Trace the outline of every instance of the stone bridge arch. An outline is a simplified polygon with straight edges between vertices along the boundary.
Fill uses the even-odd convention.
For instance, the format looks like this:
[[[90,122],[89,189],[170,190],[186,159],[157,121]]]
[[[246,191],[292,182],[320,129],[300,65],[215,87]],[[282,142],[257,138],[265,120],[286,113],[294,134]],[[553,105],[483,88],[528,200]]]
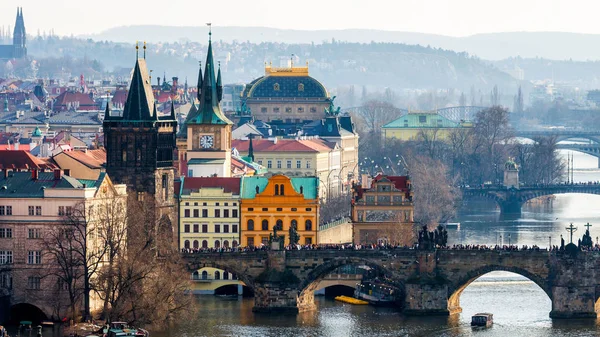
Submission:
[[[470,271],[458,279],[450,283],[448,287],[448,309],[450,313],[458,313],[463,311],[460,305],[460,297],[465,289],[473,282],[480,277],[488,273],[496,271],[502,271],[514,273],[524,277],[533,282],[546,293],[552,301],[552,291],[545,276],[539,275],[524,268],[511,266],[506,266],[495,264],[477,268]]]

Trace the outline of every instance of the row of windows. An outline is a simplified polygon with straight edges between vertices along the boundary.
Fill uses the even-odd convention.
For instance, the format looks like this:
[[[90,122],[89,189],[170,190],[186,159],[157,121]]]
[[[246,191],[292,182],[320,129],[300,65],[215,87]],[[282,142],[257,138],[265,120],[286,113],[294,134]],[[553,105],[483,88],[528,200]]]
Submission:
[[[195,271],[192,275],[192,279],[195,280],[208,280],[209,278],[208,273],[205,269],[201,274],[197,271]],[[220,280],[221,278],[221,272],[217,270],[214,273],[214,280]],[[226,280],[230,279],[230,277],[229,273],[224,271],[222,274],[222,280]],[[235,280],[236,279],[235,275],[231,274],[231,279]]]
[[[214,217],[216,218],[220,218],[222,213],[224,219],[225,218],[230,218],[228,217],[237,218],[238,216],[238,210],[236,209],[231,210],[227,209],[223,210],[216,209],[215,211],[214,209]],[[194,208],[193,213],[193,217],[197,218],[200,217],[200,210]],[[184,212],[184,217],[189,218],[191,214],[191,210],[189,209],[185,209]],[[205,218],[209,217],[208,213],[208,209],[202,209],[202,217]]]
[[[41,216],[42,214],[42,207],[40,206],[28,206],[28,215],[31,216]]]
[[[197,249],[204,248],[204,249],[208,248],[208,241],[206,240],[202,240],[201,247],[200,246],[200,242],[197,240],[193,240],[191,243],[190,240],[185,240],[184,243],[184,248],[189,249]],[[224,248],[229,248],[230,244],[229,240],[223,240],[221,243],[221,240],[215,240],[214,243],[214,248],[221,248],[221,244]],[[231,244],[233,248],[237,248],[238,244],[237,240],[232,240]],[[192,245],[189,244],[192,243]]]
[[[268,220],[264,219],[261,223],[261,230],[265,231],[266,230],[271,230]],[[313,224],[311,220],[306,220],[304,226],[304,231],[312,231]],[[283,221],[280,219],[278,219],[272,229],[283,230]],[[255,230],[255,221],[251,219],[247,221],[247,230],[252,231],[250,230]],[[290,226],[298,229],[298,221],[294,219],[290,221]]]
[[[253,247],[255,245],[255,241],[253,237],[248,237],[247,240],[247,246]],[[261,238],[261,243],[264,245],[268,245],[269,239],[269,237],[264,236],[262,237]],[[304,244],[309,245],[313,244],[313,242],[312,237],[307,237],[303,240],[305,240]]]
[[[281,112],[281,108],[279,107],[273,107],[272,110],[273,113],[279,113]],[[269,111],[268,107],[261,107],[261,113],[268,113]],[[287,113],[292,113],[293,109],[292,107],[285,107],[284,110]],[[304,107],[299,107],[295,110],[299,113],[304,113],[305,111]],[[312,114],[317,112],[317,108],[315,107],[310,107],[309,110]]]
[[[28,251],[28,257],[27,264],[41,264],[42,262],[42,258],[41,251]],[[0,251],[0,264],[12,264],[13,262],[13,252],[8,250],[2,250],[4,251]]]
[[[221,233],[221,229],[223,229],[223,233],[229,233],[230,231],[230,225],[226,224],[215,224],[214,227],[214,233]],[[200,231],[200,225],[198,224],[193,224],[192,226],[189,224],[185,224],[184,227],[184,233],[191,233],[190,229],[193,228],[193,233],[199,233]],[[205,233],[209,233],[209,228],[208,230],[209,225],[207,224],[202,224],[201,227],[202,231],[200,232]],[[238,225],[236,224],[232,224],[231,227],[231,233],[238,233]]]
[[[305,211],[310,212],[312,211],[312,208],[305,208]],[[296,212],[297,210],[297,208],[291,208],[289,209],[293,212]],[[254,211],[254,208],[249,208],[246,210],[250,212]],[[269,208],[262,208],[262,211],[266,211],[265,212],[269,211]],[[277,211],[283,211],[283,208],[276,208]]]
[[[282,163],[284,162],[281,160],[277,160],[276,163],[276,168],[281,169],[283,168]],[[296,160],[296,164],[295,167],[296,169],[300,169],[302,168],[302,164],[301,160]],[[286,160],[286,168],[288,169],[292,169],[292,160]],[[267,168],[273,168],[273,161],[271,160],[267,160]],[[306,169],[310,169],[311,167],[311,163],[310,161],[306,161]],[[263,160],[258,160],[258,165],[263,165]]]
[[[28,216],[42,216],[42,206],[28,206]],[[72,215],[72,206],[58,206],[58,216],[68,216]],[[12,206],[8,206],[0,205],[0,216],[8,216],[13,215],[13,211]]]
[[[202,206],[208,206],[208,204],[207,202],[203,202]],[[185,202],[185,206],[190,206],[190,202]],[[217,202],[213,205],[218,206],[220,206],[220,204],[221,203]],[[227,202],[225,202],[223,206],[229,206],[229,203]],[[194,202],[194,206],[198,206],[199,204],[198,202]],[[232,206],[237,206],[237,204],[235,201],[233,204],[232,202]]]
[[[8,206],[0,205],[0,216],[7,215],[12,215],[12,206]]]
[[[39,228],[28,228],[28,239],[37,239],[41,238],[41,229]],[[11,238],[13,237],[13,233],[12,228],[0,228],[0,238]]]

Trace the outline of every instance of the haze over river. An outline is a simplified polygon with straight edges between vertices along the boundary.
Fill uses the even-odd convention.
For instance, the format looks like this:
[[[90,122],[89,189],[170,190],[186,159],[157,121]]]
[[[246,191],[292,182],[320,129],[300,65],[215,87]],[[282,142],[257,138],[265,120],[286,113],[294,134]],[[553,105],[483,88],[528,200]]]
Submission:
[[[152,334],[159,337],[204,336],[426,336],[558,336],[562,337],[581,336],[598,336],[600,329],[596,320],[563,321],[550,319],[551,301],[537,285],[525,278],[515,274],[503,272],[492,272],[481,277],[466,288],[461,297],[463,312],[455,317],[404,317],[394,309],[342,304],[323,297],[315,297],[318,310],[296,316],[278,316],[252,313],[253,300],[249,298],[226,302],[213,296],[198,297],[202,309],[195,320],[182,324],[170,331]],[[520,219],[501,219],[499,213],[494,204],[487,201],[472,202],[460,210],[457,221],[461,223],[460,230],[450,229],[449,243],[493,245],[500,241],[500,234],[505,244],[510,240],[512,244],[548,247],[549,237],[553,245],[559,244],[561,234],[568,240],[568,234],[565,229],[571,222],[579,228],[575,235],[579,238],[586,229],[582,226],[588,222],[593,225],[590,230],[595,242],[600,233],[600,196],[579,194],[556,195],[553,205],[524,206]],[[600,171],[597,167],[597,158],[574,152],[575,181],[600,181]],[[470,328],[470,316],[481,311],[494,313],[494,326],[483,331]]]

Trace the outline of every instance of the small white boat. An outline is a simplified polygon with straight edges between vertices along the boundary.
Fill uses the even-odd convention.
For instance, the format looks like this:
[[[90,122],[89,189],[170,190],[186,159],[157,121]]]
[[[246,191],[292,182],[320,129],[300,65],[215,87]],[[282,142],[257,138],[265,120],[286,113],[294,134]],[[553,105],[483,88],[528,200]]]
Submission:
[[[460,222],[449,222],[445,224],[446,228],[453,228],[460,229]]]
[[[489,313],[478,313],[472,316],[471,326],[486,327],[491,327],[493,323],[493,314]]]

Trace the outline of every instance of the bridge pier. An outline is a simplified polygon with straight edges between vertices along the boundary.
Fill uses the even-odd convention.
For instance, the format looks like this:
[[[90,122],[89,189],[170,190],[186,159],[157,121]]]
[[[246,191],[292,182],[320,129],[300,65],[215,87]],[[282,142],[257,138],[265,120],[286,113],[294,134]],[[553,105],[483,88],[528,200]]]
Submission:
[[[597,318],[598,316],[596,309],[596,286],[554,286],[552,289],[552,310],[549,317],[559,319],[582,318]]]
[[[502,202],[500,205],[501,210],[501,214],[521,215],[521,208],[522,206],[520,202],[513,200],[509,200]]]
[[[264,283],[262,284],[255,284],[253,312],[276,313],[289,313],[293,314],[313,310],[316,308],[314,302],[314,292],[305,292],[302,294],[296,287],[284,286],[282,284],[274,283]]]
[[[444,284],[418,284],[405,284],[406,297],[405,302],[404,314],[409,315],[421,316],[428,315],[440,315],[447,316],[462,312],[462,308],[449,306],[448,286]]]

